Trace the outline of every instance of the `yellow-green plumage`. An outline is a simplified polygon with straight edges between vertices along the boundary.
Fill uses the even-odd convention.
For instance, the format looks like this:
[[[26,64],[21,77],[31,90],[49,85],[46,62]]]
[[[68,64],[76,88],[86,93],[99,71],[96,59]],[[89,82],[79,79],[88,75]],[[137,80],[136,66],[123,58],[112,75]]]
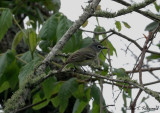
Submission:
[[[59,73],[65,66],[66,65],[71,63],[75,65],[84,66],[92,64],[92,62],[96,59],[97,59],[99,54],[102,49],[106,49],[106,48],[102,46],[99,42],[95,42],[90,45],[84,48],[82,48],[78,50],[71,54],[65,63],[65,64],[60,68]]]

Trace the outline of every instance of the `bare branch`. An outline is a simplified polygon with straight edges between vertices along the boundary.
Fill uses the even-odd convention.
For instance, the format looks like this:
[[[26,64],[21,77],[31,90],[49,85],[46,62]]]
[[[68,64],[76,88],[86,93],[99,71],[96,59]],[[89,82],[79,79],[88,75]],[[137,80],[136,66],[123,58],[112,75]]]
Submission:
[[[142,72],[151,71],[152,72],[153,71],[160,70],[160,67],[154,67],[152,68],[142,69]],[[137,73],[139,71],[137,70],[133,70],[135,71],[129,70],[131,71],[126,71],[126,73],[132,73],[130,72],[134,73]]]
[[[135,109],[136,103],[139,97],[142,92],[141,88],[137,94],[136,98],[134,100],[131,104],[130,106],[131,108],[131,113],[135,113]]]
[[[142,51],[143,48],[135,41],[132,39],[120,33],[115,31],[116,30],[111,30],[113,34],[115,34],[133,43],[134,44]],[[149,53],[160,55],[160,53],[159,52],[151,51],[152,50],[147,50],[148,54]]]

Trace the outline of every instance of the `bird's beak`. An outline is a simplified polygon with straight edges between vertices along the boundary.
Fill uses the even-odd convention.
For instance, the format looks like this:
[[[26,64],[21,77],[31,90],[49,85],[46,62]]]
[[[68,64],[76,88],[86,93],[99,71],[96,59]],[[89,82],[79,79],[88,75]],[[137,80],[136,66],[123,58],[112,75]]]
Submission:
[[[107,47],[103,46],[102,45],[102,49],[109,49]]]

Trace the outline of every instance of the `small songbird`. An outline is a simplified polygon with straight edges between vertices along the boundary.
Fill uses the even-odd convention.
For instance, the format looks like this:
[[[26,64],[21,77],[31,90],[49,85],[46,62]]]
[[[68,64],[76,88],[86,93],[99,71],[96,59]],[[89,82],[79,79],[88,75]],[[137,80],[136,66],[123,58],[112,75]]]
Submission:
[[[106,47],[102,46],[102,44],[98,42],[93,42],[93,43],[86,47],[80,49],[71,54],[67,60],[62,66],[59,70],[60,73],[64,67],[68,64],[72,63],[73,65],[84,66],[92,64],[93,61],[97,59],[98,59],[99,53],[100,53],[102,49],[107,49]]]

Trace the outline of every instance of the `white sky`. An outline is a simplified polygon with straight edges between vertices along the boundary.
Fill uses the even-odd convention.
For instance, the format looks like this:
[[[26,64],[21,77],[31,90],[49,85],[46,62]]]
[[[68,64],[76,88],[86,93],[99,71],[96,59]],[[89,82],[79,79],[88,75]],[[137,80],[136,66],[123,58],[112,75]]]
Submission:
[[[137,39],[143,37],[143,33],[144,34],[148,35],[148,33],[144,31],[145,27],[153,20],[151,20],[137,13],[133,12],[133,13],[118,17],[113,19],[99,18],[100,25],[104,27],[107,30],[115,28],[116,29],[114,24],[116,20],[119,21],[124,21],[128,23],[131,27],[131,29],[130,29],[125,28],[122,24],[122,29],[121,33],[122,33],[136,40]],[[118,54],[117,58],[115,55],[111,57],[112,61],[112,64],[114,68],[124,68],[127,70],[132,70],[135,63],[135,59],[130,55],[132,55],[129,51],[126,55],[122,49],[126,49],[126,45],[125,47],[124,44],[129,45],[127,44],[131,43],[115,35],[113,35],[113,36],[109,38],[115,48],[116,48]],[[84,3],[88,0],[61,0],[61,7],[60,11],[70,19],[73,21],[77,20],[80,15],[81,15],[83,11],[81,7],[82,6],[84,7],[88,4]],[[100,4],[102,9],[104,10],[111,11],[117,11],[118,9],[125,8],[125,7],[110,0],[102,0]],[[107,106],[108,105],[114,104],[113,100],[116,98],[120,91],[120,90],[115,92],[115,96],[113,98],[112,91],[112,87],[109,85],[104,85],[104,95],[106,102]],[[115,112],[120,112],[123,105],[122,95],[120,95],[116,103],[115,104],[116,107],[109,107],[109,110],[111,110]],[[87,27],[86,27],[82,29],[89,30],[93,30],[97,24],[95,18],[90,18]],[[147,73],[143,73],[144,83],[146,83],[157,80],[153,77],[153,76]],[[151,97],[147,102],[148,102],[149,107],[156,107],[156,105],[160,107],[160,105],[155,99]],[[133,43],[130,47],[130,48],[138,57],[140,53],[140,51]],[[160,88],[157,86],[160,84],[156,84],[148,87],[160,92]],[[156,13],[156,11],[153,5],[147,6],[149,7],[144,8],[144,10],[149,9]],[[138,100],[137,105],[139,104],[143,96],[147,97],[147,95],[143,92]],[[145,39],[142,39],[137,42],[141,45],[142,48],[144,43]],[[159,66],[159,63],[150,63],[151,66],[155,66],[155,67]],[[160,52],[158,48],[153,46],[151,49],[155,51],[156,51]],[[138,90],[133,90],[133,95],[131,96],[135,97],[137,93]],[[92,36],[92,34],[86,33],[85,32],[84,36]],[[159,38],[158,38],[154,40],[155,44],[159,42]],[[138,79],[138,75],[134,73],[134,79]],[[155,113],[160,113],[160,108],[158,111],[154,111],[154,112]],[[144,0],[142,0],[135,0],[133,1],[140,2]],[[141,110],[137,110],[136,113],[142,112],[141,111]],[[158,70],[157,73],[155,70],[154,74],[159,74]],[[144,104],[138,106],[144,107]],[[156,0],[159,2],[160,4],[160,0]],[[119,90],[116,87],[115,90]],[[160,36],[159,34],[157,37]],[[149,112],[152,113],[154,113],[153,112]],[[126,111],[129,112],[131,111]]]

